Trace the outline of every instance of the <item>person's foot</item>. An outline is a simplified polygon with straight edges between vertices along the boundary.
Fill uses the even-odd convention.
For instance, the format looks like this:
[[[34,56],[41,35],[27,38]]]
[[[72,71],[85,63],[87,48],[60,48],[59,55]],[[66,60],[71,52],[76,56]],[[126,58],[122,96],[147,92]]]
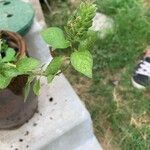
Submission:
[[[149,86],[150,86],[150,50],[148,50],[145,54],[144,59],[143,57],[143,61],[142,59],[137,66],[133,75],[132,80],[133,86],[139,89],[144,89]]]

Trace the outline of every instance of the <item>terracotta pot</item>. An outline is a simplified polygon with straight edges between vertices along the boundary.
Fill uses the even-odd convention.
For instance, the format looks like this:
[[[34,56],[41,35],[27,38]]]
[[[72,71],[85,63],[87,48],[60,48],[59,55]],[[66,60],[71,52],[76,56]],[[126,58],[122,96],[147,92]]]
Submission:
[[[13,79],[12,79],[12,80],[9,86],[5,89],[0,91],[0,129],[12,129],[20,126],[29,120],[34,114],[37,108],[37,104],[38,104],[37,98],[33,92],[32,87],[31,89],[27,99],[24,103],[23,89],[27,81],[27,76],[21,75]],[[7,31],[0,31],[1,37],[7,41],[8,45],[16,50],[18,54],[18,57],[25,55],[27,55],[27,48],[25,43],[22,37],[19,35],[15,33]]]

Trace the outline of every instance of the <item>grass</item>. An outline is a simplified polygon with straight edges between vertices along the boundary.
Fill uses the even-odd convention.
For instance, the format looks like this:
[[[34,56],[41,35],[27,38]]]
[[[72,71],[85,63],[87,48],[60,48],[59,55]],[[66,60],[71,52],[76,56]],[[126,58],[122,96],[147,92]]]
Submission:
[[[103,39],[98,39],[92,51],[94,58],[94,76],[92,81],[79,75],[70,68],[66,73],[66,75],[83,101],[85,101],[86,105],[90,112],[94,123],[95,132],[98,138],[101,142],[105,150],[109,149],[134,150],[150,150],[150,95],[149,88],[144,91],[137,90],[132,86],[131,79],[135,65],[143,53],[145,48],[150,44],[150,21],[149,6],[148,8],[149,1],[146,1],[147,5],[139,0],[97,0],[99,11],[111,17],[114,21],[114,32],[108,32],[107,36]],[[63,18],[67,18],[71,11],[73,6],[67,1],[60,1],[54,5],[53,10],[55,15],[55,10],[59,11],[59,16],[63,10],[69,10],[62,15],[52,22],[50,22],[50,25],[62,26],[65,22]],[[48,20],[53,20],[54,15],[50,15]]]
[[[58,0],[52,1],[54,0],[48,0],[49,5],[50,3],[51,10],[50,12],[47,6],[46,6],[44,2],[41,2],[43,10],[44,10],[45,20],[46,18],[46,23],[50,26],[59,26],[61,27],[65,25],[68,19],[68,17],[75,8],[75,7],[77,4],[76,5],[72,5],[72,3],[67,0]]]

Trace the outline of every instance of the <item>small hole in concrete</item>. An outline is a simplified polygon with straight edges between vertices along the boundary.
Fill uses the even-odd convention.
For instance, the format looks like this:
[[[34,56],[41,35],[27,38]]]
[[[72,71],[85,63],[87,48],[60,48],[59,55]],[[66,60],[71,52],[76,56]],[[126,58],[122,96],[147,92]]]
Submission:
[[[23,139],[19,139],[19,142],[23,142]]]
[[[49,98],[49,101],[52,102],[53,101],[53,97]]]
[[[26,131],[25,135],[26,137],[29,133],[29,131]]]
[[[7,14],[8,19],[9,18],[13,16],[13,14]]]
[[[37,123],[34,123],[33,126],[37,126]]]
[[[29,148],[29,145],[26,145],[26,148]]]
[[[50,116],[50,120],[53,120],[52,116],[51,118]]]
[[[3,5],[7,5],[11,3],[10,1],[7,1],[3,3]]]

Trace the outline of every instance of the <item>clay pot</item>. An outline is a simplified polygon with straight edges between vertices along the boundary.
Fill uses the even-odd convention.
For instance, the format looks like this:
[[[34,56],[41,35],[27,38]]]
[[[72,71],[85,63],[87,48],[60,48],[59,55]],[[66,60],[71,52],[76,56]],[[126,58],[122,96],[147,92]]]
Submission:
[[[34,114],[37,108],[37,104],[38,104],[37,98],[33,92],[32,87],[30,91],[27,99],[24,103],[23,89],[27,81],[27,76],[23,75],[20,75],[19,77],[13,78],[10,84],[6,89],[2,90],[0,90],[0,129],[13,129],[17,127],[19,127],[29,120]],[[7,31],[0,31],[1,37],[2,38],[7,40],[8,45],[16,50],[18,54],[18,57],[25,55],[27,55],[27,48],[25,43],[22,37],[19,35],[15,33]]]

